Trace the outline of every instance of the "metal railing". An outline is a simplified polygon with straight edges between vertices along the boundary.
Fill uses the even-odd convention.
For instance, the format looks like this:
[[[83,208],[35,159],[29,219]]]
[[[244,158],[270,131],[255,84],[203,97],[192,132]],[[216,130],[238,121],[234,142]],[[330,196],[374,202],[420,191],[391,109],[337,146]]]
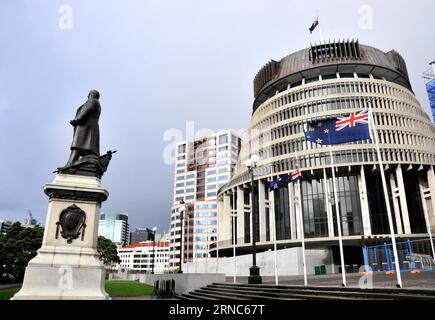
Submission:
[[[435,261],[432,255],[430,239],[421,239],[419,240],[409,240],[397,243],[397,249],[400,267],[401,271],[412,271],[417,270],[428,271],[435,270]],[[374,272],[387,272],[395,270],[395,265],[392,244],[384,243],[383,245],[369,246],[363,246],[363,254],[365,265],[370,267]]]
[[[175,282],[172,278],[172,280],[156,280],[154,283],[154,290],[153,295],[154,295],[160,298],[170,298],[174,296],[175,294]]]

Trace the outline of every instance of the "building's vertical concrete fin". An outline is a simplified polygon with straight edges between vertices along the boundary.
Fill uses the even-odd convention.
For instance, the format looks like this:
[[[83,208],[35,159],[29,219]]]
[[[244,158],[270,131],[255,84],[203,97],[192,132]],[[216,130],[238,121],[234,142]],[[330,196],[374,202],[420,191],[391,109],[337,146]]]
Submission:
[[[402,217],[404,233],[407,234],[411,234],[411,230],[410,221],[407,203],[406,194],[402,169],[400,165],[398,165],[396,171],[397,184],[400,200],[400,204]]]
[[[392,194],[393,204],[393,209],[397,230],[397,234],[404,234],[404,231],[401,218],[400,194],[396,182],[394,174],[390,174],[389,177],[390,186]]]

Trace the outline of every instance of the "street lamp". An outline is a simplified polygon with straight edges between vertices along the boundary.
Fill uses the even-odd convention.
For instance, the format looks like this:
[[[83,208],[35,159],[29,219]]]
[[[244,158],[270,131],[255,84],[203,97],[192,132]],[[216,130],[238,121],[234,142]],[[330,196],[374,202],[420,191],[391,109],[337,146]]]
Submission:
[[[157,227],[154,227],[152,230],[153,249],[152,265],[152,269],[151,274],[152,274],[156,273],[154,272],[155,264],[155,237],[157,229]]]
[[[183,227],[184,213],[186,210],[186,208],[184,200],[181,200],[180,203],[182,205],[179,209],[180,213],[181,231],[180,248],[180,260],[179,262],[180,266],[179,273],[182,273],[182,262],[183,244]]]
[[[260,158],[258,155],[253,155],[244,162],[249,171],[251,180],[251,214],[252,226],[251,230],[252,234],[252,255],[253,263],[249,270],[250,270],[248,281],[249,284],[262,284],[262,279],[260,275],[260,268],[256,264],[256,237],[258,225],[257,214],[256,216],[254,208],[255,203],[254,198],[254,170]]]

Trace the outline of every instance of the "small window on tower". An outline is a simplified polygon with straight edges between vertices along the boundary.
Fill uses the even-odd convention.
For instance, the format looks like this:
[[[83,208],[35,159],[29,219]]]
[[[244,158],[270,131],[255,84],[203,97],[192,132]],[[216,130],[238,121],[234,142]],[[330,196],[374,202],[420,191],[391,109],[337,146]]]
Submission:
[[[179,154],[186,153],[186,144],[181,144],[183,145],[179,145],[178,148],[178,152]]]
[[[224,135],[220,135],[219,138],[219,144],[224,144],[228,143],[228,135],[226,134]]]

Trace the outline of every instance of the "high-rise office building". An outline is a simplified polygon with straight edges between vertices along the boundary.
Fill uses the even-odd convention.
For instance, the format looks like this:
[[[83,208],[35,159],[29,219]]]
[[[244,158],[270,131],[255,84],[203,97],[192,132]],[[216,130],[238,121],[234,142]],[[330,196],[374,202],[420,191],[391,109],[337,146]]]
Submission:
[[[121,246],[127,245],[129,242],[129,233],[128,214],[103,213],[100,217],[98,231],[98,235],[109,239],[118,245]]]
[[[301,248],[301,237],[298,210],[302,210],[304,234],[311,247],[324,248],[334,255],[334,262],[338,261],[338,236],[335,206],[339,206],[346,264],[363,265],[362,245],[382,245],[391,240],[380,170],[385,170],[396,232],[401,240],[428,238],[428,229],[435,231],[435,127],[415,96],[410,83],[405,60],[394,50],[387,52],[352,41],[338,41],[318,44],[289,55],[278,61],[272,60],[259,71],[254,81],[253,113],[249,128],[249,139],[243,143],[234,175],[229,183],[220,189],[218,197],[219,239],[219,256],[232,256],[234,240],[237,244],[237,252],[251,252],[251,181],[245,161],[255,154],[261,157],[255,172],[254,199],[259,225],[255,235],[258,240],[257,250],[262,253],[273,248],[272,226],[276,231],[279,248]],[[362,141],[332,146],[336,169],[338,205],[334,200],[329,147],[307,142],[304,136],[304,124],[313,121],[328,119],[362,110],[367,107],[371,108],[380,139],[381,152],[385,168],[379,168],[375,145],[372,140]],[[299,165],[303,177],[300,190],[297,184],[290,184],[270,195],[267,185],[271,178],[275,179],[296,170]],[[419,253],[432,254],[427,241],[425,246],[418,248]],[[301,265],[301,261],[288,261],[280,263],[293,263]],[[401,266],[408,257],[401,255]]]
[[[241,143],[238,134],[232,131],[222,131],[194,141],[185,141],[177,145],[176,154],[173,203],[171,217],[170,239],[171,243],[171,254],[170,267],[174,269],[179,267],[181,243],[183,243],[182,255],[183,263],[208,258],[210,245],[217,241],[217,207],[216,198],[218,189],[227,183],[233,174]],[[180,208],[185,208],[183,215],[184,219],[182,224],[180,218]],[[186,204],[180,204],[181,200]]]
[[[153,232],[152,229],[146,228],[136,228],[134,232],[130,232],[130,244],[133,244],[147,241],[152,240],[153,236]],[[163,235],[159,233],[155,233],[155,241],[159,241],[162,237]]]
[[[132,232],[130,232],[130,244],[133,244],[142,242],[150,240],[150,236],[149,229],[147,228],[136,228],[136,230]]]
[[[435,123],[435,61],[431,63],[430,62],[431,67],[429,70],[424,73],[423,77],[427,80],[426,87],[429,99],[430,106],[434,123]]]
[[[13,223],[10,221],[0,220],[0,235],[6,233],[7,230],[11,227]]]

